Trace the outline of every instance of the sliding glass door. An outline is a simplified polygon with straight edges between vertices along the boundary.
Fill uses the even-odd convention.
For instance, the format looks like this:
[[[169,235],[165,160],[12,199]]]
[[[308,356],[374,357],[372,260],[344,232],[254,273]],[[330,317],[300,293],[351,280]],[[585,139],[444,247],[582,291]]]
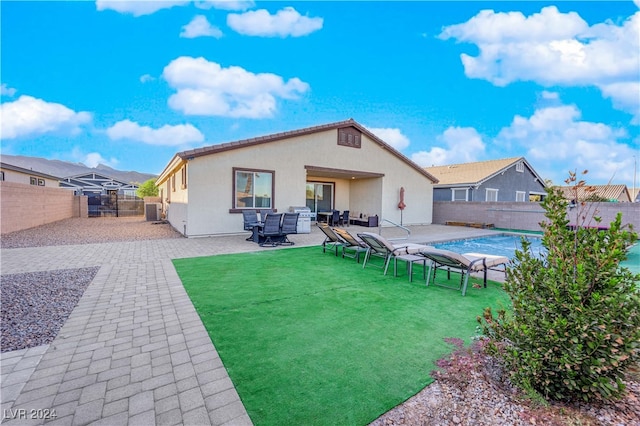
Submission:
[[[307,182],[306,187],[306,206],[310,208],[315,215],[319,211],[330,211],[333,207],[333,201],[334,183],[321,183]]]

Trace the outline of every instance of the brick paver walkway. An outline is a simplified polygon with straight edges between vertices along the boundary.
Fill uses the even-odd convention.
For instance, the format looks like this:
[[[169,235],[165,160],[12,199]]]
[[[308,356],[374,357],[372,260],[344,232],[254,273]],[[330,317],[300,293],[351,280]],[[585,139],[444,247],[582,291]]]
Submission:
[[[243,236],[162,240],[32,248],[2,249],[1,254],[1,273],[6,274],[99,266],[99,271],[52,344],[2,354],[2,395],[3,424],[115,425],[247,425],[251,422],[215,348],[182,285],[170,259],[247,251],[261,249],[256,245],[245,241]],[[315,229],[312,234],[294,236],[297,246],[321,244],[322,236]],[[431,231],[439,229],[438,239],[446,239],[449,234],[462,235],[462,230],[434,226]]]

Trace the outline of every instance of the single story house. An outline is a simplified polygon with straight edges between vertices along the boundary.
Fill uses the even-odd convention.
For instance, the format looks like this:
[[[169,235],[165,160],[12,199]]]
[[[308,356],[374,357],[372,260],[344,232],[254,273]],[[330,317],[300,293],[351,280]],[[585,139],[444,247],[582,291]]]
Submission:
[[[488,161],[430,167],[424,168],[428,173],[436,177],[439,182],[434,187],[433,196],[435,201],[515,202],[537,202],[542,201],[546,194],[546,184],[524,157],[515,157]]]
[[[614,185],[589,185],[578,187],[576,193],[574,187],[568,186],[559,187],[563,192],[565,198],[573,202],[577,194],[578,202],[587,201],[614,202],[632,202],[632,196],[626,185],[622,184],[618,184]]]
[[[382,226],[389,225],[389,221],[399,224],[430,224],[432,220],[433,186],[437,179],[354,120],[343,121],[180,152],[174,156],[156,181],[162,201],[162,210],[173,227],[188,237],[243,233],[243,209],[273,209],[279,212],[288,212],[292,207],[306,206],[314,213],[325,210],[356,211],[369,216],[377,215]],[[405,206],[404,211],[399,208],[401,187]]]
[[[135,197],[138,186],[134,184],[129,183],[118,180],[100,173],[89,172],[60,179],[60,187],[74,190],[76,195],[83,195],[92,196],[107,195],[113,191],[117,191],[117,194]]]

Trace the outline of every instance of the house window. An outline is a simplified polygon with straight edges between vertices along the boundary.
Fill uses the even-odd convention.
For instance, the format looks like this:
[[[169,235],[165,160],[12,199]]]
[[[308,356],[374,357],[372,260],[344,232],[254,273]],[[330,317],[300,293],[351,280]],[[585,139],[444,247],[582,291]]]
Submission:
[[[38,184],[37,179],[36,177],[30,177],[30,184],[32,185],[36,185]]]
[[[234,209],[253,208],[273,208],[274,178],[275,171],[236,169],[234,167],[234,186],[233,190],[234,196]]]
[[[526,192],[520,191],[516,191],[516,202],[525,202]]]
[[[529,196],[529,201],[532,202],[542,202],[546,198],[546,194],[544,193],[530,193]]]
[[[4,171],[0,171],[0,181],[4,181],[5,179]]]
[[[468,201],[468,188],[461,189],[457,189],[453,188],[452,191],[452,201]]]
[[[176,188],[176,174],[174,173],[171,177],[171,188],[172,192],[175,192]]]
[[[516,171],[522,173],[524,173],[524,163],[521,161],[516,164]]]
[[[486,189],[486,201],[489,202],[497,202],[498,200],[498,189],[488,189],[490,188]]]
[[[181,170],[181,187],[182,189],[186,189],[187,187],[187,165],[185,164]]]
[[[40,186],[45,186],[45,180],[43,179],[38,179],[37,181],[37,185]]]

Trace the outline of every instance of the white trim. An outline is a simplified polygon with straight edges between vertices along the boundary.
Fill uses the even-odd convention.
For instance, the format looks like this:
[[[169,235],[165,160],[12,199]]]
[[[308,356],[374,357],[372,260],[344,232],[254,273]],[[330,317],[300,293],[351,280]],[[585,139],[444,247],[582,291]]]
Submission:
[[[451,194],[452,192],[451,201],[469,201],[469,188],[451,188]],[[458,191],[460,191],[463,190],[465,191],[465,195],[464,200],[456,200],[455,196],[455,192]]]
[[[523,161],[518,161],[520,162],[517,162],[515,167],[516,171],[517,172],[524,173],[524,169],[525,169]]]
[[[485,193],[485,201],[488,202],[498,201],[498,189],[490,188],[486,188]],[[489,198],[489,194],[491,193],[495,193],[495,200],[490,200]]]
[[[526,202],[526,191],[516,191],[516,196],[515,201],[518,202]]]

